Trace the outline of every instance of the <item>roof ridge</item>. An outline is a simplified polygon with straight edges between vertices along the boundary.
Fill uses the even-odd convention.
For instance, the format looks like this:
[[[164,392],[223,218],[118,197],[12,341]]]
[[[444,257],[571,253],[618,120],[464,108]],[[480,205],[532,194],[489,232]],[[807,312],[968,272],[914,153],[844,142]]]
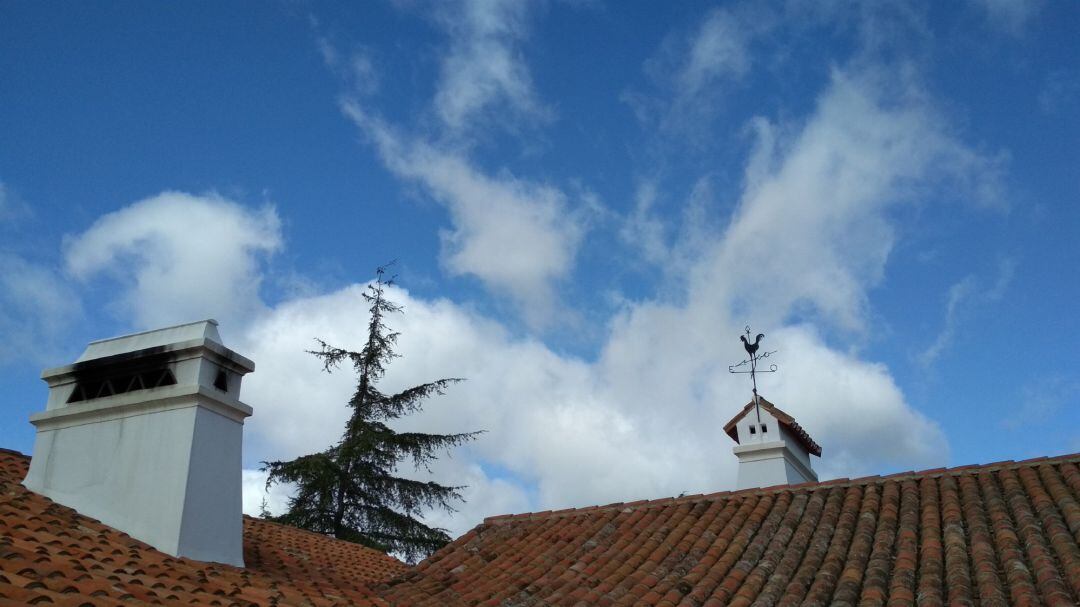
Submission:
[[[329,540],[335,542],[341,542],[345,545],[353,546],[364,549],[371,550],[379,553],[386,558],[410,567],[409,564],[388,554],[356,542],[352,542],[321,533],[309,530],[264,518],[243,513],[242,517],[261,524],[267,524],[294,532],[312,535],[324,540]]]
[[[1042,456],[1019,461],[1004,460],[982,464],[972,464],[950,467],[941,467],[915,471],[907,471],[885,475],[876,475],[853,478],[841,478],[790,485],[786,484],[681,496],[639,500],[556,510],[498,515],[485,518],[482,525],[499,525],[522,520],[537,520],[579,515],[599,511],[646,508],[674,503],[683,503],[745,495],[768,494],[819,487],[848,486],[887,481],[905,480],[911,478],[931,478],[947,474],[970,473],[976,471],[994,471],[1017,468],[1036,464],[1065,462],[1073,460],[1080,462],[1080,452],[1052,456]]]

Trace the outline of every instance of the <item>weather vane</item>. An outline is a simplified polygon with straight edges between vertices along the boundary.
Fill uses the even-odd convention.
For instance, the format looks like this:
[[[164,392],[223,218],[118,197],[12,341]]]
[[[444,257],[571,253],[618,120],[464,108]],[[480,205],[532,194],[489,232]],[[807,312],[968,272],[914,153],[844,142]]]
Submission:
[[[777,364],[770,364],[768,369],[758,369],[758,362],[776,353],[776,351],[764,351],[759,353],[760,342],[765,335],[761,333],[757,334],[753,342],[749,341],[752,333],[748,324],[745,328],[745,335],[739,336],[749,357],[739,363],[729,366],[729,373],[750,373],[753,387],[753,396],[757,418],[760,424],[760,415],[759,398],[756,383],[756,374],[777,372]],[[749,365],[749,370],[744,368]]]

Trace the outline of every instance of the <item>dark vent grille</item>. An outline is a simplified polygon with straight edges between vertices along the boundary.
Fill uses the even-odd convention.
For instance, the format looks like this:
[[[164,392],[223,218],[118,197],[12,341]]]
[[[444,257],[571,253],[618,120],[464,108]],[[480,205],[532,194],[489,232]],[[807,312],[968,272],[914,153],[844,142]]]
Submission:
[[[120,374],[115,376],[100,378],[78,380],[76,386],[67,402],[71,403],[90,400],[145,389],[177,384],[176,380],[171,370],[167,368],[158,368],[132,373]]]

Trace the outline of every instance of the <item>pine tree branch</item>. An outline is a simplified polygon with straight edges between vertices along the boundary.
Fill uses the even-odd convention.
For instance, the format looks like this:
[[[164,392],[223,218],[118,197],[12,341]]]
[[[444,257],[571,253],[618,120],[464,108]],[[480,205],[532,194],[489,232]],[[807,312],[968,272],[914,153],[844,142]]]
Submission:
[[[421,410],[422,406],[421,402],[426,398],[432,395],[444,395],[448,386],[465,380],[461,378],[443,378],[412,387],[390,396],[378,395],[382,397],[371,401],[374,415],[382,419],[390,419],[397,418],[403,415]]]
[[[412,459],[415,468],[423,468],[429,472],[431,471],[428,464],[435,459],[438,451],[462,445],[474,439],[486,431],[481,430],[471,432],[445,435],[418,433],[396,433],[392,440],[393,449],[404,456]]]

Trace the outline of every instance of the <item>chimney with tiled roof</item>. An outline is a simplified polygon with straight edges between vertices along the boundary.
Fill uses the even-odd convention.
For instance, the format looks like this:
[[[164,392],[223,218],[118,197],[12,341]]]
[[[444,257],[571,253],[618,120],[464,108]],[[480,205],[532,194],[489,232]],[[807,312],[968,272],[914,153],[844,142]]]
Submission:
[[[817,481],[817,475],[812,469],[810,454],[821,457],[821,448],[792,417],[761,397],[756,397],[757,403],[753,400],[738,414],[725,425],[724,430],[738,444],[733,450],[739,461],[737,485],[740,489]]]
[[[241,476],[242,423],[253,411],[239,400],[241,376],[254,370],[253,362],[222,345],[215,320],[207,320],[93,342],[72,365],[45,370],[41,377],[50,385],[46,410],[29,418],[37,430],[30,470],[23,484],[29,489],[102,522],[171,555],[243,566]]]

